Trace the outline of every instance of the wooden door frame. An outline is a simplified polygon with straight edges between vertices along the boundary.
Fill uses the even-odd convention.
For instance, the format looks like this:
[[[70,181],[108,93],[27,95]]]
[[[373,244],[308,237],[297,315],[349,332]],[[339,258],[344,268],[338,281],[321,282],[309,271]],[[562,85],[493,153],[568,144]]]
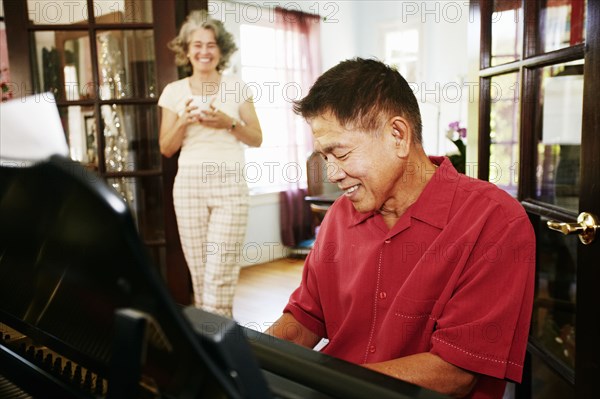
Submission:
[[[580,176],[582,189],[595,186],[596,190],[580,194],[580,211],[590,211],[600,218],[600,160],[598,156],[600,147],[600,111],[597,103],[598,93],[600,93],[600,2],[588,0],[586,50],[584,70],[584,94],[582,132],[582,142],[587,144],[581,148],[581,169]],[[592,392],[597,391],[598,377],[600,373],[600,346],[597,323],[600,318],[600,308],[596,303],[586,302],[587,298],[582,298],[583,294],[597,291],[600,280],[600,269],[598,265],[600,257],[600,237],[596,237],[596,241],[589,245],[578,245],[578,264],[587,266],[578,269],[577,280],[577,320],[576,324],[577,338],[577,347],[587,349],[577,351],[576,360],[576,389],[577,397],[585,397]]]
[[[175,301],[183,305],[192,304],[192,287],[190,273],[182,250],[173,203],[173,186],[178,167],[179,152],[170,158],[162,157],[163,185],[163,198],[167,264],[166,273],[167,284]],[[187,0],[183,1],[171,0],[159,0],[153,2],[154,15],[161,15],[161,19],[173,23],[156,24],[155,29],[155,36],[157,64],[159,93],[161,93],[165,86],[181,77],[174,62],[174,54],[167,47],[168,42],[176,36],[179,28],[190,11],[197,9],[208,9],[208,0]]]

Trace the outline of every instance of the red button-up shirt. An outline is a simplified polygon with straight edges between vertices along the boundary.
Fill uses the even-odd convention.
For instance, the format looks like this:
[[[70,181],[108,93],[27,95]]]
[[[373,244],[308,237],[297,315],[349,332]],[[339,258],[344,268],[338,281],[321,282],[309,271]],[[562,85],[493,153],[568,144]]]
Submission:
[[[379,213],[358,213],[344,196],[336,201],[326,214],[313,249],[306,259],[301,285],[291,296],[285,310],[311,331],[330,340],[322,352],[357,364],[379,362],[423,352],[430,352],[455,365],[482,375],[472,393],[473,397],[501,397],[505,378],[520,382],[532,309],[535,254],[535,236],[527,214],[518,202],[493,184],[458,174],[447,158],[431,157],[438,168],[416,202],[405,213],[390,230]]]

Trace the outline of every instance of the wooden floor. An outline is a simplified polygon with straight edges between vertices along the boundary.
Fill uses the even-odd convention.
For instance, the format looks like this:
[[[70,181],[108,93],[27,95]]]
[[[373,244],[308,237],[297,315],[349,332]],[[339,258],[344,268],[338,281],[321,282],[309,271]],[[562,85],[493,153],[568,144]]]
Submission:
[[[290,295],[298,286],[300,282],[304,259],[280,259],[269,263],[242,268],[234,302],[233,312],[234,318],[240,325],[263,332],[267,329],[269,325],[280,317]]]

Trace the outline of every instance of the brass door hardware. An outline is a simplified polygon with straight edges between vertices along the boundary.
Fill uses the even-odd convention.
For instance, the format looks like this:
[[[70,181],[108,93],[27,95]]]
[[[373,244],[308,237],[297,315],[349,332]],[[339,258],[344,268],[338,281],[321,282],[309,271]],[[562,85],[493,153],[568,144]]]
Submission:
[[[578,234],[581,242],[586,245],[592,243],[594,240],[596,235],[596,231],[600,229],[598,219],[595,215],[585,212],[581,212],[577,219],[577,223],[567,223],[551,220],[547,222],[547,226],[551,229],[561,232],[566,235],[571,234]]]

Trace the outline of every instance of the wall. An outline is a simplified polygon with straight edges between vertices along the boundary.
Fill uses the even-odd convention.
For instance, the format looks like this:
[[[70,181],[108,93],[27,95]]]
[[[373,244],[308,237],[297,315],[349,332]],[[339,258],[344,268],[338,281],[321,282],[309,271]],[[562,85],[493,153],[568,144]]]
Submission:
[[[287,256],[289,250],[281,242],[279,208],[279,193],[266,193],[258,195],[252,195],[250,199],[250,207],[248,224],[246,236],[241,253],[241,266],[248,266],[267,262]]]

